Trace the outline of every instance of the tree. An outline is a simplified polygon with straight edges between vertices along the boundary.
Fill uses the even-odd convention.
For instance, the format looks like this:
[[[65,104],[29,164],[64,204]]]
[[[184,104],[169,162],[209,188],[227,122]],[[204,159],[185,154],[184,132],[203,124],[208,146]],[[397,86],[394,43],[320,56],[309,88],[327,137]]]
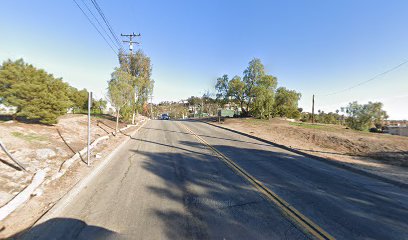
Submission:
[[[41,69],[38,69],[31,65],[27,64],[21,59],[14,61],[9,60],[4,62],[0,67],[0,102],[8,106],[15,106],[17,109],[16,115],[45,124],[52,124],[57,123],[57,118],[66,113],[68,108],[72,105],[68,95],[69,89],[69,85],[61,80],[61,78],[57,78]]]
[[[107,105],[107,101],[101,98],[102,99],[92,101],[92,111],[94,112],[98,111],[101,115],[102,114],[104,109],[105,109]]]
[[[298,110],[298,101],[300,100],[301,94],[293,90],[289,90],[283,87],[281,87],[276,90],[276,93],[274,107],[274,114],[279,116],[282,117],[294,118],[298,118],[300,117],[300,113]]]
[[[253,113],[258,117],[262,118],[266,117],[270,118],[272,113],[273,113],[273,109],[275,90],[277,86],[277,80],[275,76],[269,75],[263,75],[258,81],[254,87],[254,100]]]
[[[77,111],[84,111],[87,109],[88,103],[88,91],[85,89],[79,91],[79,90],[74,87],[69,87],[68,94],[68,95],[71,102],[70,108],[71,107],[74,114]]]
[[[228,101],[228,91],[229,83],[228,74],[227,76],[226,74],[219,78],[218,77],[215,87],[216,91],[217,89],[216,99],[224,103]]]
[[[346,122],[347,126],[353,129],[366,131],[373,125],[377,125],[377,126],[381,125],[384,120],[388,118],[387,112],[382,109],[383,105],[381,102],[368,102],[367,104],[361,105],[356,100],[343,109],[342,107],[342,111],[345,110],[348,115]]]
[[[255,97],[255,91],[257,91],[253,88],[256,87],[257,83],[260,81],[265,74],[264,66],[261,62],[260,59],[254,58],[254,59],[250,61],[248,66],[246,70],[244,72],[244,76],[243,80],[245,84],[245,93],[247,100],[248,98],[247,106],[247,110],[249,110],[249,106],[250,107],[254,97]]]
[[[119,116],[121,108],[131,105],[134,94],[134,89],[131,83],[134,81],[134,77],[126,71],[120,68],[116,68],[112,74],[111,79],[108,83],[108,98],[110,102],[116,111],[116,124],[115,133],[119,132],[118,131]]]
[[[243,104],[244,106],[245,100],[245,84],[241,79],[241,77],[237,76],[235,76],[229,81],[228,86],[228,96],[231,96],[240,106],[242,111],[244,111]]]
[[[147,102],[153,90],[152,80],[151,78],[152,70],[151,61],[149,57],[144,54],[142,50],[138,50],[135,54],[131,54],[127,55],[122,52],[119,53],[119,57],[120,67],[123,71],[127,71],[129,73],[134,77],[131,83],[132,87],[133,87],[135,96],[132,100],[131,111],[132,109],[132,122],[134,125],[135,116],[138,112],[143,110],[143,107]]]
[[[197,107],[200,106],[201,106],[201,99],[198,97],[192,96],[187,99],[187,102],[189,106],[189,108],[191,107],[194,115],[196,112]]]

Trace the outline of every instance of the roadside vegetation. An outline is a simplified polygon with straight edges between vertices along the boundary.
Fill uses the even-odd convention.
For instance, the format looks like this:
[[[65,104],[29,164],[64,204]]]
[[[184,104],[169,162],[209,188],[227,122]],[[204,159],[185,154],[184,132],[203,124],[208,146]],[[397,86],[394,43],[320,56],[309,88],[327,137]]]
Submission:
[[[369,102],[366,104],[360,104],[357,102],[352,102],[346,106],[329,113],[319,110],[312,117],[312,113],[304,112],[302,108],[299,108],[298,103],[302,95],[295,90],[289,89],[278,84],[278,78],[266,72],[265,68],[260,59],[254,58],[249,63],[242,76],[236,75],[231,79],[227,73],[217,79],[215,86],[215,94],[207,90],[202,96],[192,96],[184,100],[176,102],[163,101],[153,107],[154,117],[165,112],[170,114],[171,118],[196,117],[200,117],[217,116],[220,110],[225,109],[231,112],[231,116],[238,117],[254,117],[260,119],[271,119],[275,117],[293,119],[303,123],[292,123],[308,128],[320,128],[316,123],[342,125],[355,130],[377,132],[382,132],[383,128],[383,123],[388,117],[387,113],[383,110],[383,104],[379,102]]]
[[[12,118],[19,119],[35,123],[40,123],[49,125],[56,124],[59,117],[69,112],[74,113],[88,113],[88,89],[79,90],[65,82],[61,78],[57,78],[42,69],[39,69],[30,64],[26,63],[22,58],[15,61],[10,60],[3,62],[0,66],[0,104],[9,107],[14,107],[15,111],[12,114]],[[92,99],[91,108],[91,114],[103,114],[106,109],[109,100],[111,104],[117,111],[117,117],[124,121],[134,123],[136,115],[140,113],[147,115],[149,114],[147,104],[149,98],[153,91],[154,82],[151,78],[152,69],[150,59],[140,50],[134,54],[130,54],[119,53],[119,60],[120,66],[116,68],[108,84],[108,93],[107,99]]]
[[[150,96],[153,94],[154,82],[151,78],[152,70],[151,61],[149,57],[144,54],[140,49],[134,54],[125,54],[121,52],[119,55],[119,66],[114,71],[111,76],[111,78],[108,82],[108,99],[113,107],[116,109],[116,120],[118,124],[120,116],[125,121],[135,123],[135,118],[139,113],[143,113],[145,115],[150,115],[147,102]]]
[[[249,116],[251,115],[262,119],[280,116],[278,117],[299,118],[300,116],[300,112],[298,108],[298,102],[301,96],[302,95],[294,90],[290,90],[284,87],[278,87],[278,82],[277,77],[266,73],[265,68],[260,59],[255,58],[249,62],[248,67],[244,70],[242,79],[238,74],[230,80],[227,74],[217,79],[215,87],[216,91],[217,91],[216,98],[221,104],[233,104],[239,107],[241,111],[240,116]]]
[[[16,111],[13,115],[14,118],[18,117],[35,122],[46,124],[56,124],[58,117],[64,115],[70,110],[74,113],[80,113],[86,111],[88,103],[88,91],[85,89],[79,90],[65,82],[61,78],[57,78],[43,70],[37,68],[30,64],[25,63],[23,58],[15,61],[9,60],[4,62],[0,67],[0,103],[9,106],[15,107]],[[101,109],[106,107],[106,101],[102,99],[93,101],[93,109],[94,113],[103,111]]]

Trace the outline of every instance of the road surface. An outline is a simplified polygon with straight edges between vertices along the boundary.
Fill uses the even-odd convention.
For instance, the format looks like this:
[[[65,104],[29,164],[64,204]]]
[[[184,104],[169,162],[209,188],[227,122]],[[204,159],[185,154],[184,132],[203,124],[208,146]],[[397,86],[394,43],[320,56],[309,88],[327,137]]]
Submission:
[[[200,122],[190,121],[165,121],[153,120],[144,125],[114,156],[102,171],[72,200],[60,211],[40,222],[19,238],[24,239],[98,239],[305,239],[313,237],[298,223],[286,215],[283,210],[262,194],[252,185],[223,162],[213,150],[198,140],[185,126],[210,145],[230,159],[335,239],[408,239],[408,191],[404,189],[275,147],[247,137]]]

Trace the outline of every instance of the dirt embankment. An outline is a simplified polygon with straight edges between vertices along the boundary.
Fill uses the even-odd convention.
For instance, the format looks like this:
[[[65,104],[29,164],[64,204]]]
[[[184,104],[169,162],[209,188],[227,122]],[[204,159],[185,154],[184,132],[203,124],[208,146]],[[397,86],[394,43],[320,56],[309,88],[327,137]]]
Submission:
[[[84,148],[87,142],[87,115],[67,115],[59,118],[59,123],[54,126],[50,126],[38,124],[30,124],[14,121],[8,121],[0,123],[1,140],[5,145],[13,156],[27,168],[28,172],[23,171],[2,151],[0,151],[0,207],[1,207],[29,184],[34,172],[40,169],[48,169],[48,176],[58,171],[62,163]],[[108,116],[92,117],[91,128],[91,139],[92,141],[113,131],[115,126],[115,120]],[[120,122],[120,128],[126,125]]]
[[[407,178],[406,169],[408,166],[408,137],[396,136],[384,134],[355,131],[339,125],[313,124],[293,122],[278,119],[264,120],[248,118],[246,119],[226,119],[222,126],[243,132],[249,134],[283,145],[311,154],[324,157],[330,160],[334,160],[353,165],[370,171],[379,172],[393,178]]]

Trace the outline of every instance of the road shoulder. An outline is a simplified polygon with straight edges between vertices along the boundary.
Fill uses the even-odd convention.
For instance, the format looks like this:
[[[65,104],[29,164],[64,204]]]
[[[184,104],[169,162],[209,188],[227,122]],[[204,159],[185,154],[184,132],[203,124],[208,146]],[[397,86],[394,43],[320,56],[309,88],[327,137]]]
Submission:
[[[147,121],[146,121],[134,129],[130,129],[124,132],[113,139],[106,142],[95,148],[94,151],[99,153],[101,157],[99,160],[93,159],[92,167],[88,168],[84,162],[80,161],[75,162],[63,176],[47,184],[41,189],[43,193],[33,197],[14,212],[9,215],[0,225],[0,239],[8,238],[18,233],[23,233],[39,221],[48,215],[49,212],[56,208],[67,199],[73,198],[74,193],[79,191],[84,182],[89,182],[96,174],[102,170],[104,166],[108,163],[112,155],[128,142],[131,136],[135,134]]]
[[[295,148],[278,143],[264,137],[260,137],[257,133],[236,128],[232,126],[222,124],[206,120],[208,121],[201,121],[212,126],[225,130],[251,138],[294,153],[307,157],[330,164],[353,172],[358,174],[376,179],[402,188],[408,189],[406,170],[401,167],[391,166],[385,166],[380,168],[368,165],[359,165],[352,162],[346,161],[336,158],[319,155],[315,153],[314,154],[307,152],[299,150]]]

